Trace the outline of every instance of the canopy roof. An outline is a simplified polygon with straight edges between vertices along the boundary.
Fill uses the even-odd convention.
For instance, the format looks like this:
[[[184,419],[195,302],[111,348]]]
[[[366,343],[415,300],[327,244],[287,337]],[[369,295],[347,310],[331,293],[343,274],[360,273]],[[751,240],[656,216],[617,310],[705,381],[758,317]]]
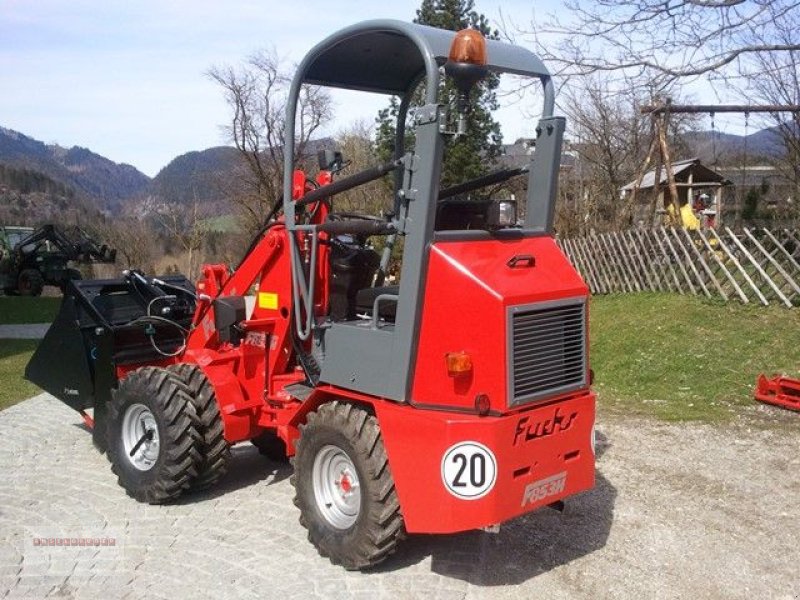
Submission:
[[[328,37],[309,52],[300,67],[305,83],[388,94],[403,95],[430,68],[441,66],[446,62],[455,32],[394,20],[370,20],[348,27]],[[549,73],[539,58],[528,50],[495,40],[487,40],[488,67],[495,71],[549,79]]]

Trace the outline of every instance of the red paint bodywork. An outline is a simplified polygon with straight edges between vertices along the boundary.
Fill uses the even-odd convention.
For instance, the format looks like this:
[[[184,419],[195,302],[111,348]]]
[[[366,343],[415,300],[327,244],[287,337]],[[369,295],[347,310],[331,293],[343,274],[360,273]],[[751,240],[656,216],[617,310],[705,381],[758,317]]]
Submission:
[[[320,385],[302,402],[285,389],[306,378],[294,361],[290,333],[292,304],[288,234],[282,222],[271,226],[239,267],[230,275],[227,265],[206,265],[196,289],[211,298],[256,294],[256,305],[241,326],[245,334],[241,344],[220,343],[214,324],[212,301],[199,301],[184,355],[156,363],[162,366],[182,361],[199,365],[215,389],[228,443],[246,441],[271,428],[286,441],[290,456],[306,415],[324,402],[343,399],[371,407],[377,416],[408,532],[457,532],[499,523],[588,489],[594,484],[593,430],[596,398],[588,388],[520,406],[508,406],[507,308],[567,298],[588,298],[588,289],[550,237],[521,238],[513,240],[450,241],[431,244],[417,350],[408,402],[400,403],[328,385]],[[443,483],[442,460],[448,448],[461,441],[474,441],[490,449],[498,463],[494,487],[480,499],[465,500],[451,494]],[[317,314],[326,314],[330,278],[328,250],[323,234],[319,249],[315,302]],[[471,372],[454,375],[448,373],[445,357],[448,352],[467,352],[472,364]],[[555,476],[564,480],[562,489],[526,502],[526,489]],[[299,170],[295,175],[293,193],[296,200],[313,187]],[[489,396],[489,414],[481,416],[475,409],[477,395]],[[305,207],[319,224],[327,218],[327,206]],[[535,259],[510,267],[510,258],[523,255]],[[330,183],[330,175],[324,172],[316,179],[319,185]],[[560,429],[551,425],[566,417],[570,426]],[[120,380],[137,365],[117,369]],[[261,293],[272,295],[262,303]]]
[[[438,243],[432,245],[426,284],[417,356],[412,389],[412,400],[419,404],[473,408],[477,394],[488,394],[492,410],[506,411],[507,367],[511,358],[507,355],[506,309],[511,306],[569,298],[587,298],[589,292],[587,287],[550,237],[539,237],[508,241],[491,240]],[[472,358],[473,369],[471,373],[455,377],[448,375],[445,360],[447,352],[467,352]],[[508,261],[516,255],[529,255],[535,257],[535,265],[528,267],[508,267]]]
[[[407,530],[411,532],[442,533],[462,531],[500,523],[590,488],[594,485],[594,457],[591,438],[595,414],[595,398],[593,393],[586,392],[555,403],[500,417],[471,415],[418,409],[387,402],[376,403],[375,408],[382,431]],[[450,494],[442,482],[441,463],[446,450],[455,443],[464,440],[480,442],[492,450],[497,460],[497,480],[491,492],[479,499],[464,500]],[[576,414],[568,429],[524,442],[524,434],[517,436],[518,425],[524,419],[522,427],[552,419],[557,409],[562,414]],[[566,485],[562,491],[534,503],[522,503],[526,486],[560,473],[566,473]]]

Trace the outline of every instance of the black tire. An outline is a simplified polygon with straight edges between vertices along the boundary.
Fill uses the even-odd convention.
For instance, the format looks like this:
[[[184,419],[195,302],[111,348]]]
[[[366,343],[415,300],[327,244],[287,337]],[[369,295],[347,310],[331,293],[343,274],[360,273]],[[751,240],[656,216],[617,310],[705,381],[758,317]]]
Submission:
[[[17,288],[20,295],[25,296],[37,296],[41,295],[44,285],[44,281],[43,277],[39,271],[35,269],[24,269],[19,275],[17,283]]]
[[[289,461],[285,442],[273,431],[266,431],[257,437],[252,439],[251,442],[258,450],[260,454],[275,462],[288,463]]]
[[[176,374],[166,369],[154,367],[144,367],[129,374],[114,392],[108,405],[107,422],[107,450],[113,473],[117,475],[119,483],[130,496],[141,502],[159,504],[174,500],[190,487],[191,482],[196,478],[202,457],[200,450],[202,439],[197,426],[198,419],[187,387]],[[135,467],[125,447],[123,436],[123,426],[126,414],[143,405],[151,414],[156,425],[158,438],[157,458],[146,471]]]
[[[300,522],[308,531],[308,538],[322,556],[348,570],[362,569],[374,566],[386,559],[396,549],[398,542],[405,537],[404,523],[377,420],[363,408],[349,403],[333,401],[308,414],[306,424],[300,426],[301,433],[293,460],[295,470],[291,480],[296,492],[294,503],[300,510]],[[344,452],[355,468],[359,483],[360,507],[354,523],[346,528],[335,527],[320,511],[313,480],[314,463],[318,455],[332,446]]]
[[[198,418],[198,426],[202,441],[200,448],[201,460],[196,478],[191,483],[190,490],[195,491],[205,489],[212,486],[227,472],[230,455],[230,447],[224,436],[224,428],[214,390],[204,373],[197,365],[182,363],[170,366],[169,370],[177,375],[183,382],[189,390],[190,398]]]

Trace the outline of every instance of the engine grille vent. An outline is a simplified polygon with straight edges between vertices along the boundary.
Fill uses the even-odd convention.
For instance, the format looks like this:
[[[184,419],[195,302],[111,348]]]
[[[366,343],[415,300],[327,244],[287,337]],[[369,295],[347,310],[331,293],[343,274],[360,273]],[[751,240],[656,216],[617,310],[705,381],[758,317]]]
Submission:
[[[576,301],[569,301],[512,308],[510,312],[510,329],[511,361],[509,377],[511,406],[544,397],[577,389],[586,385],[586,321],[584,298]]]

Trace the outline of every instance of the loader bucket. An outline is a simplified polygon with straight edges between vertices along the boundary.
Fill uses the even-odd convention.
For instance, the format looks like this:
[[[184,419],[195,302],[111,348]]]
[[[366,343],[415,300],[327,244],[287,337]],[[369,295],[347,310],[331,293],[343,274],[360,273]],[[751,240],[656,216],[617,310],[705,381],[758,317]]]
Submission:
[[[45,335],[25,369],[25,378],[79,412],[95,407],[109,398],[111,389],[116,383],[115,367],[122,365],[153,364],[165,359],[154,349],[153,342],[164,352],[171,352],[180,347],[184,340],[177,328],[168,324],[150,324],[141,320],[146,315],[152,300],[159,295],[126,279],[109,279],[105,280],[71,280],[67,283],[59,313]],[[184,327],[188,327],[194,305],[191,284],[182,276],[162,276],[162,280],[187,291],[184,310],[172,316]]]
[[[25,378],[59,399],[75,410],[81,411],[94,406],[94,379],[92,355],[93,349],[91,345],[87,346],[86,339],[81,328],[78,309],[74,295],[65,295],[58,314],[34,353],[25,370]],[[89,324],[90,329],[94,329],[94,324]]]

